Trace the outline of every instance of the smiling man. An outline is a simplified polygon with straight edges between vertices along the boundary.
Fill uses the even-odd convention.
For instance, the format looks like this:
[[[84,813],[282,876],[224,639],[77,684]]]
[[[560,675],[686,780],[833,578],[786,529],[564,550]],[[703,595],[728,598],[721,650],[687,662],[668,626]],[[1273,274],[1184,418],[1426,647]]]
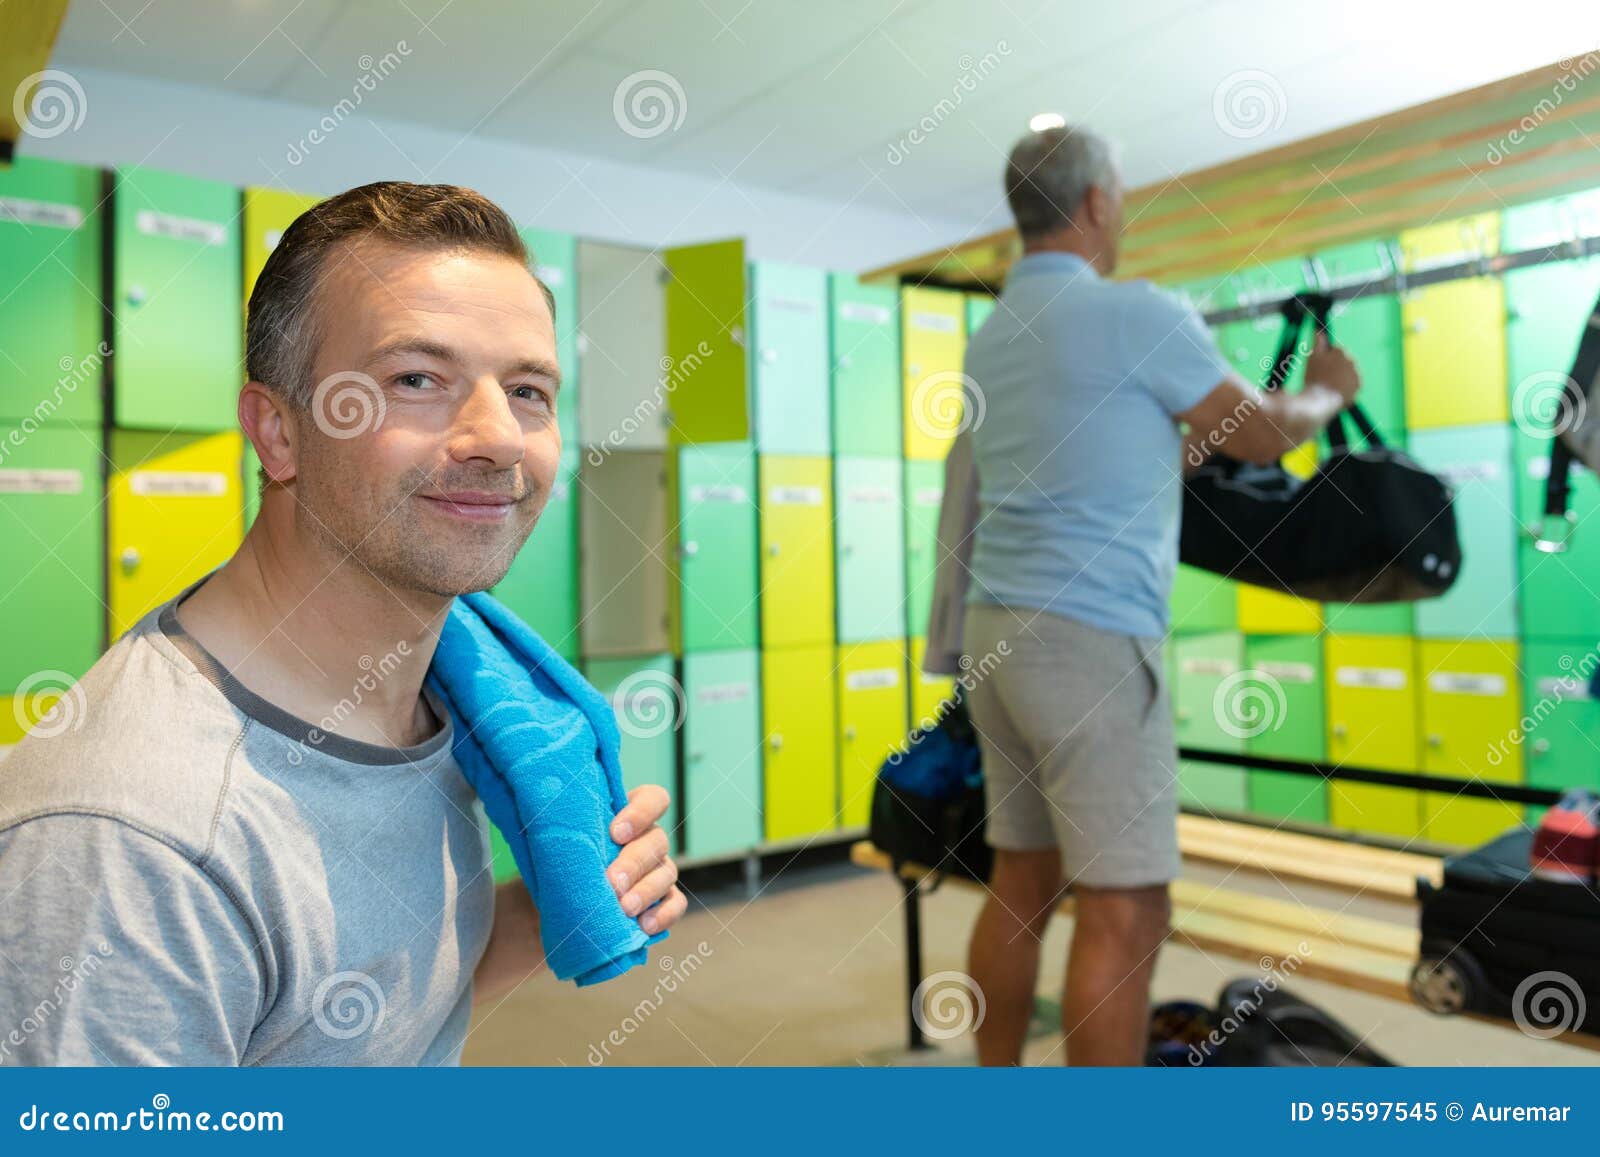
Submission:
[[[509,218],[481,195],[458,187],[385,182],[351,190],[311,208],[284,233],[251,294],[239,418],[263,465],[262,508],[235,557],[133,626],[77,685],[73,726],[31,736],[13,750],[0,778],[0,1035],[0,1064],[439,1064],[459,1061],[473,999],[501,993],[542,969],[537,913],[523,884],[492,885],[486,816],[452,755],[453,722],[424,680],[453,597],[498,583],[533,528],[550,493],[560,451],[553,307]],[[610,831],[623,848],[610,872],[619,903],[652,934],[673,923],[686,907],[661,828],[666,791],[638,788]]]

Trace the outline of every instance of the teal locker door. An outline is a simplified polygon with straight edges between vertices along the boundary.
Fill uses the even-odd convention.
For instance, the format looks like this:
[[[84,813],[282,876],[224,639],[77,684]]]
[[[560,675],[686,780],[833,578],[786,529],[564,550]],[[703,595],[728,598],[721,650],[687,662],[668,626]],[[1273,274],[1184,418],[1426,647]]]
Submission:
[[[1243,640],[1237,633],[1221,633],[1174,638],[1169,644],[1172,657],[1175,728],[1178,746],[1216,752],[1244,753],[1247,728],[1229,714],[1231,697],[1236,694],[1242,680]],[[1202,810],[1244,811],[1248,808],[1247,777],[1243,768],[1182,760],[1179,770],[1179,794],[1181,802]]]
[[[685,447],[678,450],[678,551],[681,649],[685,651],[756,647],[759,634],[756,458],[748,442]]]
[[[1176,570],[1170,604],[1170,631],[1174,634],[1195,634],[1234,630],[1238,627],[1237,604],[1237,583],[1223,577],[1191,566],[1180,564]]]
[[[1557,790],[1580,786],[1600,790],[1600,702],[1590,693],[1595,661],[1593,636],[1578,636],[1564,641],[1528,642],[1523,647],[1524,697],[1524,725],[1533,724],[1522,738],[1526,748],[1526,779],[1529,787]]]
[[[686,653],[683,663],[687,710],[684,734],[684,856],[711,856],[748,849],[762,842],[762,738],[759,659],[754,649]]]
[[[1445,595],[1415,604],[1416,633],[1422,637],[1513,638],[1517,633],[1516,554],[1517,525],[1512,480],[1511,427],[1501,425],[1426,429],[1411,433],[1410,452],[1424,467],[1445,476],[1455,489],[1455,517],[1463,553],[1460,577]]]
[[[12,694],[33,681],[43,690],[82,676],[100,654],[105,616],[102,446],[100,431],[68,427],[44,427],[25,433],[20,427],[0,426],[0,524],[0,620],[4,642],[0,647],[0,695]]]
[[[1561,640],[1578,635],[1600,640],[1600,481],[1590,470],[1575,464],[1570,475],[1569,512],[1575,521],[1567,538],[1567,549],[1560,553],[1545,553],[1534,546],[1543,518],[1543,493],[1548,476],[1550,440],[1519,429],[1515,434],[1517,512],[1524,532],[1519,536],[1518,557],[1521,582],[1518,595],[1524,639]]]
[[[525,227],[520,233],[529,253],[532,269],[555,298],[555,324],[558,362],[562,373],[562,382],[558,402],[558,417],[564,445],[575,448],[579,443],[577,421],[580,381],[577,341],[579,317],[576,240],[572,235]]]
[[[830,276],[833,433],[834,452],[841,456],[901,456],[902,436],[898,293],[892,286],[862,286],[853,275],[837,273]]]
[[[579,653],[579,627],[578,541],[576,495],[579,453],[575,447],[564,450],[549,499],[534,529],[512,563],[508,572],[492,593],[534,629],[559,655],[572,661]]]
[[[1327,750],[1322,674],[1323,666],[1321,636],[1247,636],[1244,645],[1244,670],[1252,674],[1233,691],[1234,701],[1225,707],[1234,723],[1244,725],[1247,752],[1253,756],[1312,762],[1323,762]],[[1265,815],[1322,824],[1328,820],[1327,786],[1320,777],[1254,769],[1248,773],[1250,811]]]
[[[0,422],[24,420],[99,424],[102,408],[103,359],[101,355],[101,259],[100,172],[91,168],[17,156],[9,167],[0,166],[0,347]]]
[[[836,529],[837,541],[838,639],[845,644],[902,637],[904,620],[905,565],[901,527],[904,465],[899,458],[840,457],[835,460]]]
[[[1344,348],[1357,365],[1361,376],[1360,404],[1389,445],[1405,446],[1406,432],[1404,406],[1402,330],[1399,298],[1392,294],[1368,294],[1336,303],[1329,322],[1336,344]],[[1395,273],[1395,250],[1390,240],[1349,243],[1318,253],[1311,258],[1312,279],[1317,288],[1331,289]]]
[[[240,194],[233,186],[140,168],[118,170],[114,202],[113,307],[115,317],[114,372],[115,421],[118,427],[194,431],[221,431],[236,428],[236,400],[243,377]]]
[[[750,355],[755,385],[756,442],[761,453],[822,456],[831,453],[831,420],[827,298],[827,274],[822,270],[764,262],[750,266],[754,344]]]
[[[664,654],[653,656],[587,660],[583,674],[610,702],[621,732],[620,754],[625,790],[630,791],[650,783],[664,787],[672,797],[672,803],[659,825],[670,834],[674,851],[679,847],[679,805],[677,785],[677,733],[687,717],[683,689],[676,677],[672,655]]]
[[[905,630],[908,637],[919,638],[926,636],[933,592],[937,542],[936,534],[944,477],[944,462],[931,460],[908,460],[905,464],[905,565],[906,569]]]

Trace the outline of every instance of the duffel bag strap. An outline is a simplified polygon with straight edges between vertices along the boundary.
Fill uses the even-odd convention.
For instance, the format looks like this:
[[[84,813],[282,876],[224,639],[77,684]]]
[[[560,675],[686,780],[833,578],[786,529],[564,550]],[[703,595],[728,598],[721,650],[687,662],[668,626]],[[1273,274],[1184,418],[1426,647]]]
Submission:
[[[1596,304],[1586,325],[1560,402],[1557,406],[1553,420],[1549,469],[1546,480],[1543,519],[1530,529],[1536,550],[1545,553],[1566,552],[1576,524],[1575,514],[1569,510],[1573,455],[1562,433],[1562,421],[1579,421],[1584,415],[1587,402],[1580,383],[1593,382],[1600,373],[1600,299]]]

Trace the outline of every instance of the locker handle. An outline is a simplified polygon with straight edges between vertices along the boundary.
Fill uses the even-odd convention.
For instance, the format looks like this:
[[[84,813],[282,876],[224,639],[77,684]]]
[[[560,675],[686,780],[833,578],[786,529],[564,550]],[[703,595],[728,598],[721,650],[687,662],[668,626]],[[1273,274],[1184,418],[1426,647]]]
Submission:
[[[131,546],[123,549],[119,557],[119,562],[124,573],[132,573],[142,562],[141,552],[136,548]]]
[[[1192,717],[1192,713],[1186,708],[1180,708],[1176,713],[1176,720],[1180,723],[1186,723],[1190,721]]]
[[[1347,726],[1341,723],[1336,723],[1332,730],[1334,737],[1341,739],[1347,738],[1348,730]]]
[[[704,758],[704,752],[690,752],[688,758],[690,762],[701,762]]]
[[[142,306],[148,298],[147,292],[143,286],[139,285],[130,285],[127,292],[127,301],[130,306],[137,307]]]
[[[777,350],[769,347],[761,350],[761,361],[765,364],[773,364],[777,362],[779,355]]]
[[[847,354],[839,357],[837,366],[842,369],[849,368],[853,363],[851,356]]]
[[[854,551],[853,545],[848,543],[844,544],[841,544],[839,550],[841,557],[848,557],[852,555]]]
[[[1427,324],[1425,319],[1420,317],[1412,320],[1406,327],[1406,331],[1411,334],[1420,334],[1426,331]]]
[[[911,377],[918,377],[921,373],[921,365],[913,363],[908,365],[908,370]]]
[[[1442,736],[1435,734],[1429,734],[1426,738],[1427,746],[1437,749],[1442,747]]]
[[[856,729],[852,726],[847,726],[844,731],[844,738],[848,741],[856,739]]]
[[[1543,738],[1535,740],[1531,746],[1532,753],[1536,756],[1542,756],[1547,754],[1550,749],[1550,740]]]
[[[768,555],[771,557],[776,557],[780,552],[780,546],[778,543],[774,542],[768,546]]]
[[[698,553],[699,547],[696,541],[691,540],[683,543],[681,550],[682,554],[686,557],[692,557]]]
[[[769,737],[769,744],[773,750],[778,750],[782,748],[783,743],[783,739],[781,735],[776,733]]]

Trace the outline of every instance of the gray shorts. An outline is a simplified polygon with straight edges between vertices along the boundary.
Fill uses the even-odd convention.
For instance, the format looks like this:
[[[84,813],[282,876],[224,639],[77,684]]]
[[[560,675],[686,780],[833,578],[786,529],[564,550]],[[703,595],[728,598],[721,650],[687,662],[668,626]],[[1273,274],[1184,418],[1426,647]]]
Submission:
[[[1114,634],[1050,613],[976,602],[967,606],[962,643],[972,665],[963,680],[983,759],[990,844],[998,849],[1024,851],[1059,847],[1065,881],[1110,889],[1166,884],[1178,875],[1176,750],[1160,640]]]

